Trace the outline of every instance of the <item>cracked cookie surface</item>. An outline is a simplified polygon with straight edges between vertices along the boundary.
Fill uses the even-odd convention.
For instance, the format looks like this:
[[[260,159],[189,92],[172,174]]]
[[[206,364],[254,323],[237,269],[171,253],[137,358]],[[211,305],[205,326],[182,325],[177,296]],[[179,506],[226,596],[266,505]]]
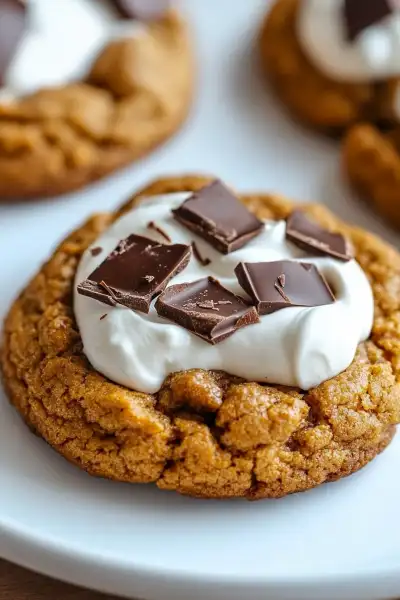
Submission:
[[[262,66],[282,102],[294,116],[308,126],[334,136],[341,135],[357,122],[366,121],[373,123],[386,123],[396,120],[393,110],[393,96],[398,92],[399,78],[388,79],[386,82],[348,83],[337,81],[327,76],[315,67],[305,55],[297,38],[296,23],[300,0],[276,0],[265,19],[259,38],[259,50]]]
[[[189,33],[184,21],[172,10],[162,19],[146,25],[146,29],[140,36],[114,41],[103,50],[94,63],[86,81],[67,85],[59,88],[45,89],[10,104],[0,104],[0,198],[5,199],[55,195],[68,192],[86,185],[143,156],[174,134],[187,116],[192,99],[194,66]]]
[[[161,488],[189,495],[208,498],[244,497],[249,499],[276,498],[346,476],[364,466],[390,443],[400,416],[400,257],[394,249],[367,232],[341,223],[323,206],[307,205],[307,212],[325,227],[345,233],[353,241],[357,259],[369,278],[375,297],[375,317],[373,331],[368,341],[360,345],[353,363],[340,375],[307,392],[292,388],[248,382],[224,373],[194,369],[170,375],[156,395],[138,393],[108,381],[91,367],[84,355],[72,308],[74,275],[82,252],[120,215],[131,208],[145,196],[200,189],[209,180],[194,176],[159,180],[144,189],[115,214],[95,215],[63,242],[14,303],[6,319],[1,354],[2,374],[9,398],[29,426],[66,458],[91,474],[125,482],[155,483]],[[276,196],[248,195],[241,198],[262,219],[284,219],[294,207],[291,202]]]

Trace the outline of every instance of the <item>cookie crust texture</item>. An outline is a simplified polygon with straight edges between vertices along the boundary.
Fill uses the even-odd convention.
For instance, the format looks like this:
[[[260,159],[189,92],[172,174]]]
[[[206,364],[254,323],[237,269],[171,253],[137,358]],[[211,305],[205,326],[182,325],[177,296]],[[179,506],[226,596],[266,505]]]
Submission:
[[[308,126],[319,130],[329,135],[340,136],[356,123],[363,121],[374,123],[385,123],[393,121],[392,99],[400,82],[400,78],[391,79],[386,82],[349,83],[336,81],[325,75],[313,65],[303,51],[297,38],[296,25],[297,13],[301,0],[276,0],[266,17],[259,38],[259,50],[262,66],[282,102],[294,116]]]
[[[113,220],[137,204],[143,196],[200,189],[210,178],[189,176],[157,180],[139,193],[116,213],[95,215],[63,241],[15,302],[6,318],[1,353],[2,374],[9,398],[29,426],[67,459],[92,475],[128,482],[154,483],[161,488],[203,498],[244,497],[250,499],[277,498],[347,476],[364,466],[390,443],[400,416],[400,258],[394,249],[369,233],[342,223],[321,205],[306,205],[307,212],[324,226],[344,232],[353,242],[358,260],[370,279],[375,299],[375,319],[371,338],[359,346],[355,359],[346,371],[308,392],[286,387],[247,382],[223,373],[195,369],[171,374],[156,395],[135,392],[107,380],[92,368],[84,355],[72,308],[73,280],[82,253]],[[241,198],[260,218],[283,219],[290,213],[294,204],[278,196],[248,195]]]
[[[187,116],[191,103],[194,84],[194,64],[190,34],[186,25],[175,11],[171,11],[162,19],[146,25],[147,30],[139,36],[111,42],[97,58],[86,80],[57,88],[44,89],[10,104],[0,104],[0,199],[29,198],[62,194],[82,187],[144,156],[175,133]]]

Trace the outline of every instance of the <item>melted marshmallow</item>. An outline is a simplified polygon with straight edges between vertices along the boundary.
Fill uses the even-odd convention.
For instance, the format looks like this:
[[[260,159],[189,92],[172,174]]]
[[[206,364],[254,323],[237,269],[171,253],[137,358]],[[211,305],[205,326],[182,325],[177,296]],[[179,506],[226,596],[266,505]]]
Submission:
[[[299,41],[304,51],[312,63],[323,73],[336,80],[354,83],[386,79],[390,77],[400,75],[400,11],[396,11],[379,22],[365,30],[352,42],[347,39],[343,12],[344,0],[301,0],[297,28]]]
[[[373,295],[365,274],[354,260],[346,263],[330,258],[312,258],[285,240],[285,222],[266,222],[264,231],[244,247],[227,255],[220,254],[206,242],[183,227],[172,216],[171,211],[189,197],[190,192],[153,197],[117,220],[91,247],[102,247],[102,252],[94,257],[88,249],[83,256],[76,275],[76,285],[86,279],[117,245],[120,240],[133,233],[146,236],[159,242],[165,241],[155,232],[146,227],[153,220],[177,243],[190,244],[194,239],[202,256],[211,259],[211,264],[203,268],[193,256],[185,270],[172,280],[171,284],[193,281],[211,274],[234,293],[245,296],[234,275],[234,268],[240,261],[251,262],[287,259],[307,260],[317,265],[335,290],[337,302],[330,305],[312,308],[287,308],[269,315],[262,316],[260,323],[240,329],[229,338],[214,347],[183,328],[158,316],[154,308],[154,301],[148,315],[119,306],[111,307],[75,292],[74,304],[76,317],[87,357],[95,368],[110,379],[129,388],[144,392],[155,393],[169,373],[189,368],[219,369],[250,380],[295,386],[308,389],[338,374],[352,363],[358,343],[370,335],[373,316]]]
[[[121,19],[111,0],[27,0],[27,30],[5,75],[3,87],[0,91],[0,100],[11,100],[16,97],[34,92],[42,88],[62,85],[79,80],[85,77],[99,52],[114,38],[137,35],[144,27],[134,21]]]

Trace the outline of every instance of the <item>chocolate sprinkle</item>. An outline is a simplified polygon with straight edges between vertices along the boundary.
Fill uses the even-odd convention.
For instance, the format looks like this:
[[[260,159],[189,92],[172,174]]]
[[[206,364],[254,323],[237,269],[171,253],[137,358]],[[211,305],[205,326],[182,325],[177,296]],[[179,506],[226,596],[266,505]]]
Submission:
[[[324,255],[331,256],[340,260],[347,261],[351,260],[353,257],[351,246],[348,240],[341,234],[337,233],[333,233],[321,227],[309,219],[303,211],[299,210],[294,210],[288,218],[286,224],[286,238],[299,247],[309,253],[315,255]]]
[[[161,19],[166,14],[170,7],[170,0],[113,0],[121,16],[126,19],[132,19],[142,21],[151,21]]]
[[[117,303],[131,309],[147,313],[149,312],[151,301],[163,291],[169,281],[188,265],[191,255],[191,247],[180,244],[167,245],[158,243],[139,235],[133,234],[121,241],[117,247],[89,277],[77,287],[78,293],[112,306]]]
[[[193,253],[195,257],[200,263],[203,266],[207,266],[211,264],[211,260],[202,256],[197,245],[195,241],[192,241],[192,247]]]
[[[172,241],[170,237],[162,228],[152,221],[150,221],[147,226],[148,229],[151,229],[155,231],[161,235],[167,242],[171,243]]]
[[[97,247],[90,249],[90,252],[93,257],[97,256],[101,253],[103,249],[100,247]]]
[[[352,42],[365,30],[381,21],[387,16],[393,12],[390,0],[345,0],[344,5],[344,18],[347,36],[347,39]]]
[[[99,286],[105,289],[105,290],[112,300],[113,301],[113,305],[115,305],[117,304],[117,300],[116,296],[111,288],[110,288],[103,280],[99,282]]]
[[[156,302],[155,307],[159,315],[168,319],[185,328],[201,338],[211,344],[217,344],[233,334],[240,328],[258,322],[259,318],[254,307],[250,306],[240,297],[225,289],[215,278],[209,277],[192,282],[169,286]],[[221,307],[216,310],[216,305]]]
[[[264,227],[264,223],[255,217],[235,195],[218,180],[217,180],[195,193],[180,206],[172,211],[176,219],[186,227],[207,241],[221,253],[227,254],[244,246],[253,238],[261,233]]]
[[[100,321],[107,317],[108,313],[103,314],[100,318]]]
[[[7,70],[15,54],[24,34],[26,26],[26,18],[27,10],[25,4],[18,0],[0,0],[0,84],[3,84]]]
[[[314,264],[286,260],[282,261],[251,263],[241,263],[235,268],[235,273],[241,286],[249,295],[256,306],[260,315],[269,314],[282,309],[293,306],[302,307],[312,307],[332,304],[336,300],[324,277]]]

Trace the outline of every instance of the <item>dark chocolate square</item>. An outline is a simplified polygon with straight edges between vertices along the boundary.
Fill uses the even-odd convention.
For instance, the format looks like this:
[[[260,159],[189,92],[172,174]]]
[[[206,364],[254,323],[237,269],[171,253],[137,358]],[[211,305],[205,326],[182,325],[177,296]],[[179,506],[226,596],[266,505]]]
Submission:
[[[286,224],[286,238],[293,243],[310,254],[330,256],[343,261],[350,261],[353,257],[352,248],[348,239],[340,233],[333,233],[321,227],[316,223],[310,220],[302,210],[295,210],[288,216]]]
[[[311,307],[325,305],[335,302],[334,296],[324,277],[314,264],[285,260],[271,262],[249,263],[241,263],[235,268],[235,273],[241,286],[249,295],[256,306],[260,315],[269,314],[282,309],[293,306],[302,307]]]
[[[225,288],[214,278],[208,277],[190,283],[186,283],[169,286],[158,299],[155,306],[159,315],[168,319],[185,328],[211,344],[217,344],[233,334],[240,328],[258,322],[257,311],[240,297],[234,294]]]
[[[77,292],[109,305],[120,304],[131,309],[148,313],[151,302],[166,286],[169,281],[188,265],[191,255],[191,247],[180,244],[171,244],[167,245],[155,242],[148,238],[133,234],[121,242],[117,247],[84,282],[78,285]]]
[[[207,241],[221,253],[227,254],[242,247],[261,232],[264,227],[264,223],[251,213],[237,197],[218,180],[217,180],[195,193],[178,208],[173,211],[175,218],[186,227]]]
[[[344,16],[347,38],[351,43],[365,30],[379,22],[394,11],[389,0],[344,0]]]

